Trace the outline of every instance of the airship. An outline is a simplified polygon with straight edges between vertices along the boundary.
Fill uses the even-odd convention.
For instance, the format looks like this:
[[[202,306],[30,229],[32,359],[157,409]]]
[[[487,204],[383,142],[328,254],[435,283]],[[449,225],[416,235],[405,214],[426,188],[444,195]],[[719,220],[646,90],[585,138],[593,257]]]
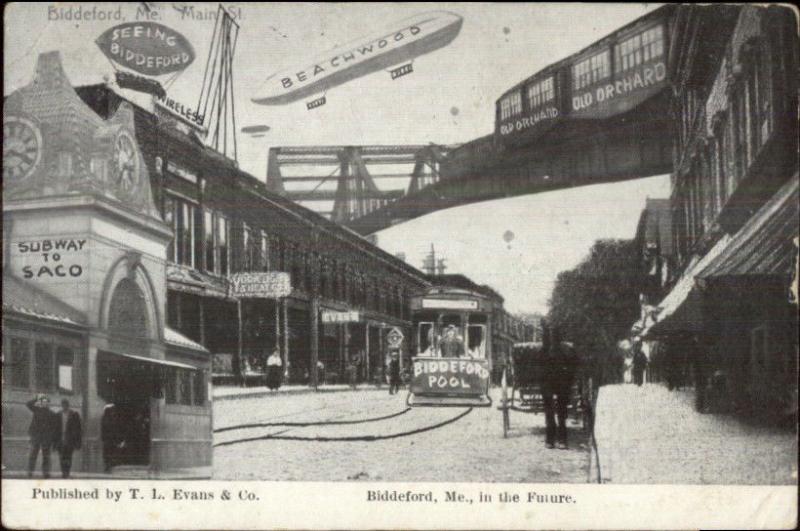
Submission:
[[[255,103],[265,105],[284,105],[325,91],[371,73],[408,61],[446,46],[456,38],[463,24],[463,17],[449,11],[432,11],[419,14],[393,24],[389,29],[336,48],[304,66],[283,71],[270,76],[257,95],[250,99]]]

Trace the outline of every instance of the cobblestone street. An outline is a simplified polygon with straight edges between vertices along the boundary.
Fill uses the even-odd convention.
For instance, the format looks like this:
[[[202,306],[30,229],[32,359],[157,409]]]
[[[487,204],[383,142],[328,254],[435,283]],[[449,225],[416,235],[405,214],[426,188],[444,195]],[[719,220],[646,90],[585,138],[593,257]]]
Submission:
[[[580,483],[588,481],[589,442],[578,424],[570,421],[570,450],[546,450],[544,443],[544,416],[511,412],[511,432],[506,440],[502,434],[502,414],[495,406],[500,400],[496,389],[493,395],[495,407],[475,409],[456,421],[441,427],[412,435],[372,441],[257,440],[215,447],[213,478],[218,479],[332,481],[361,480],[369,481],[530,482]],[[404,413],[406,390],[391,397],[386,389],[294,395],[265,395],[215,401],[214,406],[215,429],[244,424],[312,423],[326,421],[352,421],[398,415],[384,420],[356,424],[330,425],[252,427],[215,433],[215,444],[268,435],[287,437],[330,438],[362,436],[382,436],[415,430],[445,422],[464,413],[466,408],[416,408]]]

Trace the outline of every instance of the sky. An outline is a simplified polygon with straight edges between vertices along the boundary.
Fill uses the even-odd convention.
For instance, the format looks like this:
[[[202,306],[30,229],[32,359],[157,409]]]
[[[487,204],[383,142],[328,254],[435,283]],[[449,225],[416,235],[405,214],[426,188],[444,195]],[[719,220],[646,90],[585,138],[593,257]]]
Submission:
[[[492,132],[496,99],[505,90],[544,67],[575,52],[655,8],[660,4],[386,3],[351,3],[247,4],[226,3],[241,25],[234,63],[234,84],[238,126],[269,125],[270,131],[260,138],[239,134],[239,165],[264,181],[270,146],[460,143]],[[512,311],[544,311],[555,274],[574,265],[598,237],[632,237],[645,197],[668,197],[669,179],[662,177],[553,192],[450,209],[381,232],[378,243],[389,250],[406,252],[410,263],[418,266],[432,241],[448,260],[449,272],[462,272],[501,291]],[[431,10],[448,10],[464,17],[461,33],[450,45],[414,60],[414,73],[392,81],[387,72],[377,72],[326,92],[327,105],[308,111],[304,99],[284,106],[265,106],[252,103],[269,75],[291,68],[301,68],[324,52],[392,25],[393,21]],[[144,20],[139,3],[83,3],[81,13],[95,8],[121,20],[75,20],[78,3],[11,4],[5,9],[4,56],[4,95],[30,82],[38,53],[59,49],[66,73],[74,86],[113,79],[114,68],[94,42],[107,29],[122,22]],[[182,33],[192,44],[198,58],[168,86],[168,95],[188,106],[196,107],[213,29],[216,4],[151,2],[156,21]],[[150,97],[120,89],[120,93],[147,107]],[[506,229],[516,233],[510,249],[501,238]],[[194,17],[177,8],[192,5]]]

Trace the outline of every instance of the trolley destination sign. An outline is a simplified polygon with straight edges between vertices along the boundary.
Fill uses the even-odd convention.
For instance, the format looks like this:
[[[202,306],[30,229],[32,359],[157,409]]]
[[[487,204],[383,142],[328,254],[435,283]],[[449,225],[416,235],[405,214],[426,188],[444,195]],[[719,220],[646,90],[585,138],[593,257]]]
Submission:
[[[415,358],[413,362],[413,376],[411,384],[411,392],[418,395],[472,396],[477,397],[485,395],[488,388],[490,373],[487,360],[480,360],[464,358]]]

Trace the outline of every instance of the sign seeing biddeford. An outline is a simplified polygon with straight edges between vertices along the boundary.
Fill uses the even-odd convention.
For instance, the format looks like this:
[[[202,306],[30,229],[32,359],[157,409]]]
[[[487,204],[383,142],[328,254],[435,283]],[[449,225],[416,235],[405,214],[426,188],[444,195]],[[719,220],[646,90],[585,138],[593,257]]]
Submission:
[[[237,273],[230,276],[230,295],[235,298],[279,298],[287,296],[291,293],[290,273],[280,272],[246,272],[244,273]]]
[[[490,374],[488,360],[471,359],[467,358],[453,359],[414,358],[413,363],[413,376],[411,384],[411,392],[416,395],[483,395],[487,392]]]

